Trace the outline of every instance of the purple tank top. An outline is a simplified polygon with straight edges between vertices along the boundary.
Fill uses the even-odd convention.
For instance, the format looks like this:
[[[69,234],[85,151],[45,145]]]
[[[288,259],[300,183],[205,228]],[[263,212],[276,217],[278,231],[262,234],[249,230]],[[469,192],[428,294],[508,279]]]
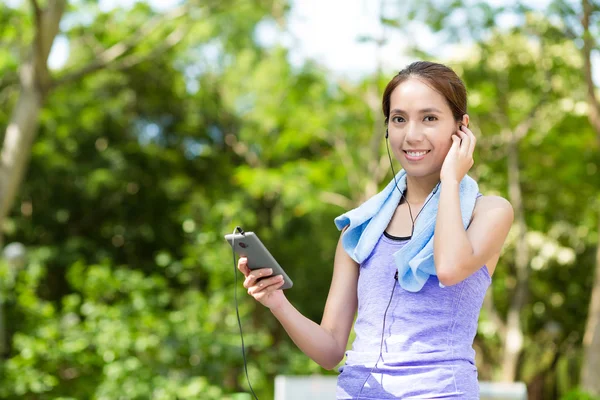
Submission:
[[[366,378],[367,379],[359,399],[479,399],[479,390],[473,345],[483,299],[491,281],[486,265],[457,285],[440,288],[438,278],[432,275],[422,289],[416,293],[405,291],[394,278],[396,267],[392,254],[407,243],[408,239],[400,240],[382,235],[370,256],[361,264],[357,290],[358,300],[358,315],[354,327],[356,336],[351,350],[347,351],[345,365],[340,367],[337,386],[337,399],[356,399]],[[382,354],[376,368],[369,374],[379,356],[383,319],[394,286],[394,292],[386,317]]]

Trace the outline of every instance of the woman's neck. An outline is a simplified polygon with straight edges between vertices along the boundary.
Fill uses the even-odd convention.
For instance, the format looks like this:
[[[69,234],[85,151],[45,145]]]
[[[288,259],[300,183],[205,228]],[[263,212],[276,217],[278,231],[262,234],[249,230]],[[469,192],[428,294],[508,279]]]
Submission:
[[[423,177],[415,177],[407,176],[407,187],[406,191],[405,196],[406,201],[410,204],[420,204],[424,203],[426,199],[432,191],[439,181],[439,174]]]

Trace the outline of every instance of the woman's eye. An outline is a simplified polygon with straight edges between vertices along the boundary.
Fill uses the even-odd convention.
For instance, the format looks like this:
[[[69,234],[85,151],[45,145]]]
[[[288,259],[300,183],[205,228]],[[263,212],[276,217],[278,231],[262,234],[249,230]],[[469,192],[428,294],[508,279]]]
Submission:
[[[393,116],[392,121],[397,123],[402,122],[405,120],[401,117],[397,116],[395,117],[394,118]]]
[[[429,122],[437,120],[438,119],[434,116],[426,116],[424,119]]]

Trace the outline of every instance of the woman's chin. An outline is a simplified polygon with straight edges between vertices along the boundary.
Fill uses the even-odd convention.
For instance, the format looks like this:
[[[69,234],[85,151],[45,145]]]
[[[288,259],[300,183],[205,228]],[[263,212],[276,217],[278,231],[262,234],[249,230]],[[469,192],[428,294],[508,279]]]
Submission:
[[[425,168],[412,166],[408,166],[403,166],[407,176],[415,178],[424,178],[434,176],[439,176],[442,168]]]

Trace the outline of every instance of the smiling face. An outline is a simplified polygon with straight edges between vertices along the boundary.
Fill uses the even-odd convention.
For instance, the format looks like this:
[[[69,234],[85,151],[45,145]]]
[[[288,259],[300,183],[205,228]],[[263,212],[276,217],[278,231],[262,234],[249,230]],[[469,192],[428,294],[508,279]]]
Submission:
[[[459,122],[455,119],[448,103],[443,95],[433,89],[422,80],[413,76],[398,85],[390,95],[390,110],[388,124],[389,141],[393,152],[408,175],[416,177],[430,176],[439,173],[445,158],[452,144],[451,136],[459,129]]]

